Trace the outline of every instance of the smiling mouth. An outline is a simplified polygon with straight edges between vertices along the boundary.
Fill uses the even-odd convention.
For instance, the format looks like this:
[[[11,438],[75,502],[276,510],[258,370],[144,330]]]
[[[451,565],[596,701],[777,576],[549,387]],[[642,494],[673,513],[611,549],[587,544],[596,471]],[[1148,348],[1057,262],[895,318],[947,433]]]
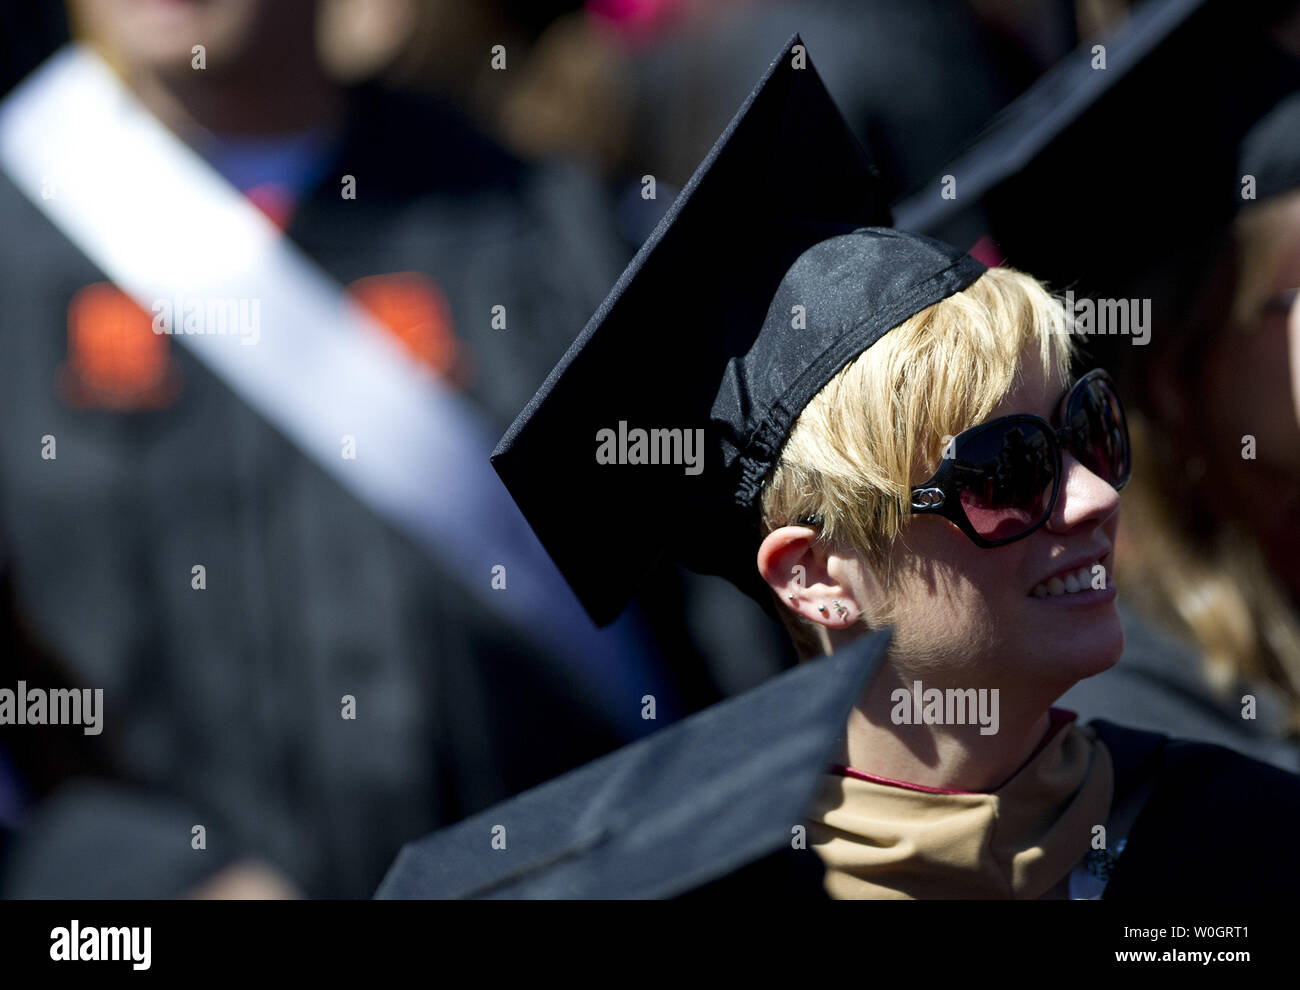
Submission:
[[[1037,585],[1030,593],[1032,597],[1040,598],[1065,597],[1095,591],[1103,591],[1113,586],[1105,555],[1066,572],[1059,573],[1046,581]],[[1102,588],[1093,588],[1094,568],[1100,565],[1106,581]]]

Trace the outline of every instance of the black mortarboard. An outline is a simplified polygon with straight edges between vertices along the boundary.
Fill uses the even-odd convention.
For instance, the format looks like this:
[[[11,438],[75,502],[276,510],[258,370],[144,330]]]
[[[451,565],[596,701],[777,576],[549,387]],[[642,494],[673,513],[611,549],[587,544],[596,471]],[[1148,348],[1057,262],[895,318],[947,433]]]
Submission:
[[[1262,201],[1300,188],[1300,92],[1284,99],[1250,130],[1242,144],[1239,168],[1240,174],[1253,176],[1256,181],[1256,200]]]
[[[994,119],[972,143],[925,186],[895,206],[898,226],[967,244],[983,233],[991,234],[1006,262],[1076,294],[1120,298],[1160,294],[1166,299],[1193,300],[1222,243],[1223,233],[1242,203],[1238,150],[1250,126],[1300,83],[1300,61],[1272,41],[1270,27],[1287,5],[1274,0],[1248,5],[1222,0],[1154,0],[1136,7],[1125,25],[1096,45],[1086,44],[1056,65]],[[954,178],[956,198],[943,198],[942,175]]]
[[[596,623],[611,622],[634,593],[638,579],[665,553],[697,572],[724,576],[765,605],[771,604],[756,568],[758,494],[793,424],[808,401],[848,362],[909,316],[969,285],[985,270],[975,259],[936,241],[880,227],[889,222],[878,179],[795,37],[779,55],[574,344],[502,440],[491,460],[535,531]],[[702,436],[702,451],[685,445]]]
[[[866,688],[888,645],[890,633],[885,630],[864,637],[833,655],[808,662],[539,787],[404,847],[378,890],[377,898],[665,898],[696,892],[766,891],[769,897],[799,892],[821,896],[821,863],[812,849],[793,842],[854,705]]]

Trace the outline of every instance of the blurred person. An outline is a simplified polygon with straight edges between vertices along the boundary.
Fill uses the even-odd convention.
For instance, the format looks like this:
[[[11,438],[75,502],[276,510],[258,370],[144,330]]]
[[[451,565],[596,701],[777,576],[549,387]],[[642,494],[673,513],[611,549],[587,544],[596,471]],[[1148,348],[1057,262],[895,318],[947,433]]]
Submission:
[[[318,22],[318,45],[321,60],[331,77],[351,83],[372,79],[388,70],[405,49],[418,14],[416,0],[322,0]]]
[[[501,103],[515,87],[537,41],[553,23],[583,6],[581,0],[424,0],[416,6],[409,41],[390,70],[391,79],[404,86],[445,95],[492,133],[496,133],[497,115]]]
[[[590,162],[608,177],[616,176],[625,163],[631,141],[633,88],[631,59],[623,47],[615,42],[608,28],[584,12],[560,18],[539,37],[510,91],[502,97],[497,117],[500,134],[509,146],[526,155],[569,154]]]
[[[655,44],[661,32],[670,32],[692,19],[719,13],[719,4],[697,0],[666,0],[647,3],[583,3],[578,0],[550,0],[546,2],[430,0],[413,10],[409,39],[384,77],[403,87],[437,95],[455,103],[515,153],[531,159],[559,156],[580,162],[617,187],[633,146],[635,85],[632,47]],[[664,592],[666,612],[687,608],[689,634],[706,664],[705,683],[691,686],[687,708],[695,708],[717,696],[744,690],[794,661],[779,627],[726,584],[667,563],[668,572],[654,587]],[[614,221],[628,254],[644,241],[673,193],[667,185],[655,202],[623,196],[614,209]],[[663,106],[677,106],[677,94],[665,89]],[[754,0],[731,0],[721,7],[747,6]]]
[[[541,380],[595,303],[621,257],[602,199],[576,169],[524,164],[471,127],[456,112],[371,85],[348,89],[330,81],[314,47],[316,4],[310,0],[75,0],[69,18],[130,89],[121,99],[92,88],[80,102],[119,119],[134,139],[154,134],[147,147],[76,116],[85,78],[100,79],[99,55],[65,51],[21,85],[0,110],[4,271],[11,280],[0,325],[5,430],[0,436],[0,521],[16,612],[77,685],[103,688],[110,714],[98,743],[111,757],[120,779],[74,779],[29,795],[0,885],[8,896],[368,896],[401,843],[601,753],[653,726],[639,716],[646,693],[660,698],[661,717],[717,697],[715,685],[692,671],[687,678],[661,668],[659,642],[687,651],[685,630],[640,618],[612,638],[574,631],[584,648],[556,649],[556,636],[570,627],[562,601],[541,592],[531,606],[556,617],[532,623],[510,610],[527,593],[527,574],[511,573],[497,599],[488,584],[494,561],[473,544],[508,546],[514,523],[502,516],[455,522],[431,548],[366,500],[365,485],[341,486],[342,473],[307,445],[316,415],[286,404],[311,399],[320,416],[344,382],[320,380],[322,357],[307,339],[260,389],[240,368],[256,367],[283,328],[267,326],[258,346],[158,331],[131,278],[133,259],[166,245],[198,273],[253,259],[250,278],[272,277],[259,264],[302,273],[306,259],[362,308],[387,339],[373,345],[403,364],[402,381],[434,381],[455,423],[503,423]],[[427,500],[472,509],[504,498],[485,470],[416,478]],[[76,172],[86,182],[117,169],[123,186],[68,216],[77,185],[42,192],[42,169]],[[215,227],[194,229],[189,200],[162,212],[137,175],[155,175],[159,196],[213,203]],[[274,286],[260,302],[266,312],[310,303],[299,283]],[[77,149],[79,133],[97,135],[75,160],[44,162],[46,133]],[[225,216],[255,235],[248,241],[220,243]],[[163,161],[182,164],[195,186],[177,191]],[[390,444],[400,444],[413,424],[383,424]],[[621,641],[623,664],[608,663],[601,645]],[[43,98],[65,100],[63,112],[42,115]],[[357,458],[374,475],[375,440]],[[492,326],[495,307],[508,314],[508,330]],[[104,223],[123,204],[128,222]]]
[[[1174,333],[1162,335],[1134,370],[1146,401],[1135,425],[1140,434],[1140,476],[1125,568],[1133,584],[1132,601],[1202,655],[1211,686],[1226,707],[1279,710],[1288,736],[1300,741],[1300,470],[1300,422],[1291,414],[1293,387],[1288,349],[1288,324],[1300,275],[1300,94],[1287,99],[1252,129],[1244,141],[1239,172],[1256,184],[1257,197],[1246,201],[1232,226],[1219,270],[1211,276],[1225,305],[1207,305]]]

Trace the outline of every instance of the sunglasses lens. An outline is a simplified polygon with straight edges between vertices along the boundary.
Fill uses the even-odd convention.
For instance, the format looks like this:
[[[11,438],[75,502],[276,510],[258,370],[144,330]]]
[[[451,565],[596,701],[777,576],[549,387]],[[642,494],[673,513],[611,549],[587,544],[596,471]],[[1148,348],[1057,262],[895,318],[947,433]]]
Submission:
[[[1127,482],[1131,469],[1131,458],[1128,432],[1122,406],[1111,386],[1103,379],[1094,379],[1075,392],[1067,411],[1072,453],[1089,470],[1119,490]]]
[[[995,542],[1013,539],[1037,527],[1049,513],[1056,470],[1051,438],[1044,429],[1032,423],[1014,422],[967,437],[955,453],[954,476],[960,491],[960,500],[968,521],[981,538]]]

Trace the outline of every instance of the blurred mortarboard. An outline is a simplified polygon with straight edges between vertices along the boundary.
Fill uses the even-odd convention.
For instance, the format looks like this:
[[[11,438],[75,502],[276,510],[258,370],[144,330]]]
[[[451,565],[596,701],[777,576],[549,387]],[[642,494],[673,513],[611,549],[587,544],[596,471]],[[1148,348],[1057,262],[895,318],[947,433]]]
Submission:
[[[665,554],[699,573],[722,575],[770,609],[769,593],[757,574],[758,494],[801,410],[836,372],[901,321],[972,283],[985,269],[973,258],[936,241],[887,229],[889,217],[878,176],[825,89],[796,35],[779,55],[574,344],[503,438],[492,458],[499,475],[594,621],[605,625],[623,608],[655,561]]]
[[[1253,176],[1256,181],[1256,200],[1263,201],[1300,188],[1300,93],[1295,93],[1284,99],[1250,130],[1242,144],[1239,169],[1240,174]]]
[[[691,893],[754,892],[773,896],[803,893],[822,897],[822,867],[815,851],[792,843],[847,724],[850,711],[868,685],[889,643],[888,629],[861,638],[831,656],[810,661],[589,764],[403,848],[375,895],[381,899],[426,898],[667,898]]]
[[[895,206],[898,226],[965,244],[990,233],[1005,261],[1059,287],[1094,296],[1131,297],[1166,291],[1170,297],[1191,297],[1221,244],[1224,230],[1242,204],[1238,152],[1246,133],[1277,101],[1300,85],[1300,61],[1273,42],[1269,31],[1279,14],[1295,3],[1264,2],[1246,5],[1225,0],[1152,0],[1136,7],[1126,23],[1097,47],[1085,45],[1061,61],[1011,104],[933,180]],[[956,198],[941,198],[942,175],[954,177]]]

